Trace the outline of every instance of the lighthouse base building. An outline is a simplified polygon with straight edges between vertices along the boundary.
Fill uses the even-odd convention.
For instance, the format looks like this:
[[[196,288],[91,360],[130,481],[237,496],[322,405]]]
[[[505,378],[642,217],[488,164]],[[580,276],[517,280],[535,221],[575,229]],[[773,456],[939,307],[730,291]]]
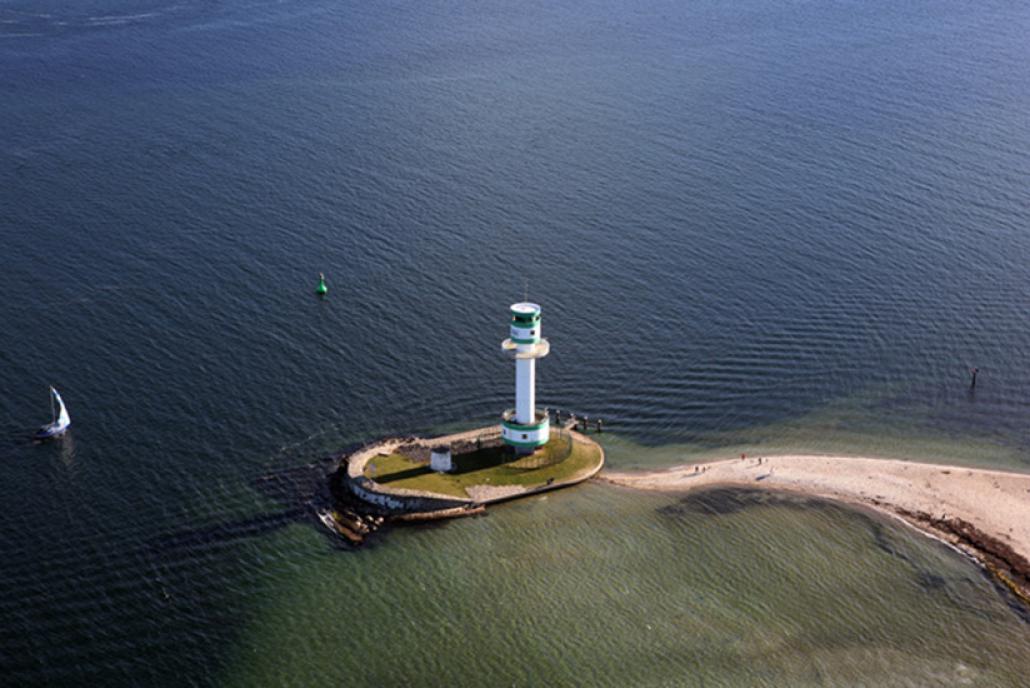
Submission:
[[[550,349],[548,341],[541,336],[541,308],[538,304],[524,302],[513,304],[510,308],[510,337],[502,342],[502,349],[515,360],[516,374],[515,408],[506,410],[502,415],[502,436],[504,443],[513,447],[520,453],[530,453],[550,440],[550,427],[549,416],[546,412],[537,410],[535,392],[536,360],[547,355]]]

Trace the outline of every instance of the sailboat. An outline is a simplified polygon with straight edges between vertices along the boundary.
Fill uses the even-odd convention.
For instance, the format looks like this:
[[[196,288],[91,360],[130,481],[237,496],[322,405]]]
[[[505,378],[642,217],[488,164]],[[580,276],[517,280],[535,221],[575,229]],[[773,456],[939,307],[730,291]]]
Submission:
[[[35,439],[42,440],[58,437],[64,434],[70,425],[70,417],[59,393],[52,385],[50,388],[51,394],[52,422],[41,427],[35,434]],[[59,406],[59,413],[56,411]]]

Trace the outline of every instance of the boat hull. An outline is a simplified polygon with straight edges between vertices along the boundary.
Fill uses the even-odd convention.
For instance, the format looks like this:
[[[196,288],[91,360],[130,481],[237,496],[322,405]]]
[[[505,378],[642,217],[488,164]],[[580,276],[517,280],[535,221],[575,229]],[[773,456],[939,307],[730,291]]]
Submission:
[[[50,424],[42,427],[35,433],[34,438],[38,440],[44,440],[57,438],[65,434],[68,428],[68,426],[61,427],[54,424]]]

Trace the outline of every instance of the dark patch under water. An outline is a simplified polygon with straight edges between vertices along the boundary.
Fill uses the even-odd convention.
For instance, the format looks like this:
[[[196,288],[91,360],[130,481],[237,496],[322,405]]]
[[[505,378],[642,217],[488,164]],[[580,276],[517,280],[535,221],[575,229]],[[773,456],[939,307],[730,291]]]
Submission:
[[[920,586],[925,591],[930,592],[943,589],[947,586],[947,581],[944,577],[928,571],[917,571],[916,575],[916,579]]]
[[[193,552],[217,547],[237,540],[260,536],[281,529],[294,522],[307,521],[311,511],[309,507],[299,506],[286,510],[260,514],[250,517],[231,520],[198,527],[187,528],[155,539],[155,549],[166,553],[180,550]]]
[[[964,577],[952,580],[933,571],[916,567],[916,559],[905,551],[905,544],[897,539],[886,523],[872,514],[852,510],[825,499],[801,496],[791,493],[740,488],[713,488],[686,495],[676,502],[656,509],[659,515],[666,518],[682,518],[689,515],[724,516],[741,513],[749,509],[774,507],[799,510],[848,511],[851,517],[860,519],[866,526],[873,544],[879,550],[912,566],[912,577],[915,584],[927,594],[944,594],[952,604],[967,613],[989,619],[989,614],[964,599],[963,588],[974,584],[974,577]],[[981,576],[990,581],[1011,611],[1025,623],[1030,623],[1030,610],[989,572],[981,568]]]
[[[868,522],[870,532],[874,543],[878,549],[892,556],[908,561],[909,557],[899,549],[896,542],[881,522],[870,518]]]
[[[687,495],[675,503],[661,507],[656,511],[663,516],[679,517],[688,514],[698,514],[720,516],[733,514],[757,507],[783,507],[801,510],[822,509],[840,509],[837,506],[826,500],[789,494],[784,492],[746,489],[748,488],[712,488]]]

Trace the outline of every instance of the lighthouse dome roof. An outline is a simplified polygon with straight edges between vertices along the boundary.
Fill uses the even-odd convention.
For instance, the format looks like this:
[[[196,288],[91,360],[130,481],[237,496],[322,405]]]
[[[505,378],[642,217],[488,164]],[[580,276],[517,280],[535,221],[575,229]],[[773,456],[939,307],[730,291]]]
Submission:
[[[529,302],[522,302],[511,305],[511,311],[516,314],[535,314],[541,311],[540,305]]]

